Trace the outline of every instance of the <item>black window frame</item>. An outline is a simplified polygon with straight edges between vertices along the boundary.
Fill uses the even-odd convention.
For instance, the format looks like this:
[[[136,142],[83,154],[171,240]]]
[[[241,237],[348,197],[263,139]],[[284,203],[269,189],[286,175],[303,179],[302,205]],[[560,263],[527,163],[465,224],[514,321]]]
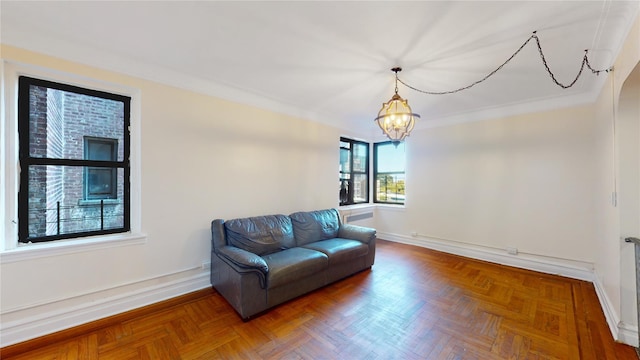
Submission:
[[[373,165],[374,169],[373,180],[373,199],[374,203],[388,204],[393,205],[404,205],[406,200],[406,169],[401,172],[397,171],[389,172],[378,172],[378,162],[379,158],[378,153],[378,148],[381,146],[386,146],[391,145],[396,147],[399,145],[391,141],[386,141],[384,142],[380,142],[374,143],[373,150]],[[379,175],[395,175],[398,174],[402,174],[405,179],[405,188],[404,190],[405,200],[401,202],[397,201],[390,201],[382,200],[378,199],[378,182],[377,180]]]
[[[369,164],[370,160],[370,144],[367,142],[360,141],[344,137],[340,137],[340,143],[350,143],[349,148],[347,148],[340,146],[340,151],[344,150],[349,151],[349,156],[350,162],[348,171],[339,170],[339,185],[340,189],[339,194],[339,205],[342,206],[357,204],[369,203],[370,195],[370,168]],[[354,180],[355,175],[365,175],[366,178],[367,188],[365,200],[361,201],[355,201],[354,197],[355,193],[352,189],[354,189]],[[354,158],[353,153],[354,145],[362,145],[366,147],[366,152],[365,171],[354,171]]]
[[[33,243],[67,239],[72,239],[90,236],[129,232],[131,228],[131,214],[130,207],[131,203],[130,164],[130,131],[131,97],[67,84],[25,76],[20,76],[18,80],[18,138],[19,142],[20,186],[18,193],[18,242],[23,243]],[[74,232],[62,234],[29,237],[29,166],[70,166],[104,168],[109,168],[115,171],[122,168],[123,174],[123,226],[115,228]],[[36,86],[116,101],[123,103],[123,138],[123,155],[122,160],[108,161],[81,159],[31,157],[30,138],[30,86]]]

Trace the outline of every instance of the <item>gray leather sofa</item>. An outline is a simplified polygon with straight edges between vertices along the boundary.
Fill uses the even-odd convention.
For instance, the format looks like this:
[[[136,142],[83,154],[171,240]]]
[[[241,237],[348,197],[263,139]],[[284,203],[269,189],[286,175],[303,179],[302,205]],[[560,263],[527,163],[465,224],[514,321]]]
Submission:
[[[212,221],[211,284],[232,306],[245,321],[272,307],[360,271],[370,268],[374,263],[376,233],[374,229],[342,223],[336,208],[309,212],[299,212],[288,215],[273,215],[243,218],[226,221],[218,219]]]

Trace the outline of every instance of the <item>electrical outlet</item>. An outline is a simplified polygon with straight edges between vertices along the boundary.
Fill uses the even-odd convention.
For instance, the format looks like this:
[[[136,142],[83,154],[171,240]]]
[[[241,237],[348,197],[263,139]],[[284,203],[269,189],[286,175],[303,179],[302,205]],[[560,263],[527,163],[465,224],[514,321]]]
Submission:
[[[517,255],[518,253],[518,249],[514,247],[507,247],[506,249],[508,254],[513,255]]]
[[[210,268],[211,266],[211,262],[209,261],[203,261],[201,265],[201,269],[206,270]]]
[[[418,233],[416,232],[412,232],[411,235],[413,237],[417,237],[418,235]]]

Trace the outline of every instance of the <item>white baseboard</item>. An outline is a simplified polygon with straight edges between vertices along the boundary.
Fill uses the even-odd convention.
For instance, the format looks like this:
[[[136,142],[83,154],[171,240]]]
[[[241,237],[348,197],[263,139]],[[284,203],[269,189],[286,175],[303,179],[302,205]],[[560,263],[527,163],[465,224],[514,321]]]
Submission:
[[[604,287],[598,277],[596,276],[593,283],[608,325],[615,340],[622,343],[635,347],[640,347],[638,327],[622,322],[617,313],[613,310],[614,308],[604,289]]]
[[[593,284],[607,322],[607,324],[615,340],[638,348],[638,332],[637,328],[621,322],[618,315],[615,311],[612,303],[607,295],[603,285],[598,276],[594,276]]]
[[[511,255],[497,249],[432,238],[423,236],[413,237],[389,233],[378,232],[377,237],[385,240],[418,246],[475,259],[551,274],[558,275],[580,280],[588,281],[593,283],[602,309],[613,338],[618,341],[638,348],[638,328],[620,322],[618,316],[601,283],[595,274],[593,264],[586,262],[581,262],[537,255],[525,254]]]
[[[575,261],[537,255],[525,254],[511,255],[498,249],[473,245],[442,239],[437,239],[423,236],[413,237],[388,233],[378,232],[377,237],[386,240],[418,246],[475,259],[521,268],[545,273],[558,275],[592,282],[594,278],[593,267],[592,263]]]
[[[621,323],[617,325],[618,330],[618,337],[616,340],[622,343],[636,347],[639,347],[638,331],[637,327],[632,326],[625,323]]]
[[[198,269],[189,270],[136,283],[117,287],[102,291],[44,304],[12,310],[1,314],[2,320],[0,324],[0,347],[4,347],[111,316],[175,297],[206,288],[211,286],[209,276],[209,269]]]

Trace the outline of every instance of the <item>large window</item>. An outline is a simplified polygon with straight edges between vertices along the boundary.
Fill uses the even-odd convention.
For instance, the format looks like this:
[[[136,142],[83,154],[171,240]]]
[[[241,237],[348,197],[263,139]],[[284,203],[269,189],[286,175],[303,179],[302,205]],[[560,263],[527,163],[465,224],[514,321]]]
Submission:
[[[340,205],[345,205],[361,203],[367,203],[369,200],[369,144],[364,142],[340,137],[340,144],[339,187],[339,199]]]
[[[21,172],[18,196],[18,237],[20,242],[37,242],[130,231],[130,152],[129,147],[130,97],[27,77],[19,77],[18,110],[19,156]]]
[[[404,204],[405,200],[405,143],[402,142],[396,145],[389,141],[389,142],[374,143],[374,202],[381,203],[400,204]]]

